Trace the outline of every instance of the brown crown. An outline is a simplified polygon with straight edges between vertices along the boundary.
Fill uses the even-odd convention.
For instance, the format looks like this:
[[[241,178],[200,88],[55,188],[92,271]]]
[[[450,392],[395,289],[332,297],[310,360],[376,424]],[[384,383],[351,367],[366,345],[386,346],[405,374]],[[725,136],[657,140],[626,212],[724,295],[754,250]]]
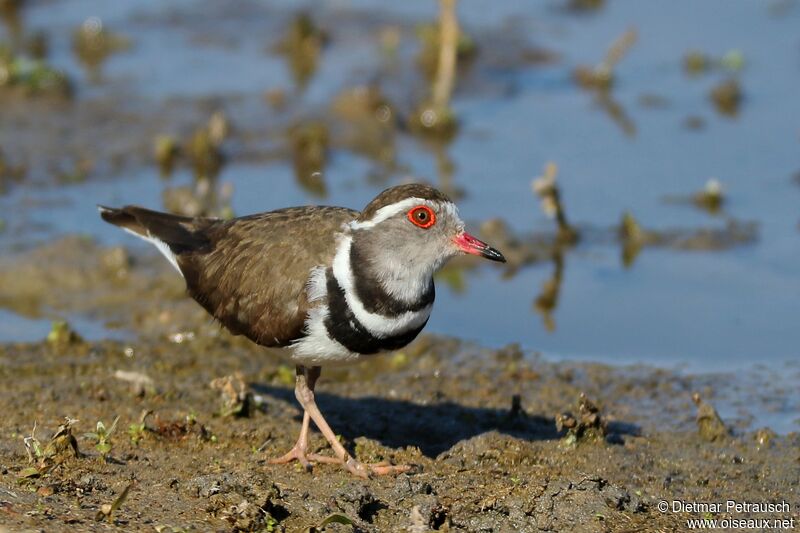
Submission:
[[[393,187],[386,189],[373,199],[364,209],[359,216],[359,221],[370,220],[380,208],[410,198],[417,198],[435,201],[450,202],[450,199],[442,192],[434,188],[423,184],[413,183]]]

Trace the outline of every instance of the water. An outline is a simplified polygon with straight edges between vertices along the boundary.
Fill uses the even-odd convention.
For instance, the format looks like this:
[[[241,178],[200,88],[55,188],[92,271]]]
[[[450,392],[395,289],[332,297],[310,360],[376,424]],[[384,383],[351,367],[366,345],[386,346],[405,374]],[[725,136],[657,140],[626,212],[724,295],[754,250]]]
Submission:
[[[52,313],[50,318],[33,318],[25,317],[0,308],[0,338],[17,342],[37,342],[47,337],[52,328],[53,322],[60,319],[58,313]],[[73,315],[70,319],[70,326],[80,333],[81,337],[91,341],[95,340],[110,339],[123,340],[132,338],[132,333],[120,330],[111,330],[105,327],[101,321]]]
[[[588,241],[567,254],[553,332],[547,330],[532,304],[554,265],[540,262],[505,280],[499,268],[486,264],[470,273],[463,293],[441,286],[428,330],[470,338],[490,347],[515,342],[553,358],[597,360],[615,364],[642,363],[694,371],[749,371],[755,362],[778,366],[798,359],[797,310],[800,297],[798,211],[800,188],[790,179],[800,168],[798,128],[800,68],[798,28],[800,8],[796,3],[685,1],[665,3],[614,1],[595,13],[574,15],[557,2],[463,2],[459,9],[463,25],[476,36],[485,55],[495,41],[480,36],[515,35],[560,54],[560,62],[545,66],[508,68],[479,62],[466,79],[462,79],[453,104],[463,127],[445,153],[455,164],[454,182],[467,193],[460,203],[462,215],[473,223],[500,216],[517,232],[546,231],[553,225],[540,211],[529,185],[547,161],[556,161],[568,213],[576,223],[602,229],[618,223],[622,212],[630,209],[648,229],[723,227],[726,221],[691,207],[663,201],[666,196],[692,194],[713,176],[721,180],[727,193],[726,215],[758,223],[758,242],[718,252],[645,249],[630,269],[623,268],[618,246]],[[81,100],[127,91],[136,102],[160,102],[177,97],[257,98],[266,89],[293,86],[283,58],[266,51],[278,38],[295,2],[243,2],[238,9],[223,10],[214,2],[186,1],[178,3],[78,0],[36,3],[24,12],[26,26],[52,31],[53,61],[77,78]],[[161,189],[191,180],[184,171],[164,183],[153,166],[142,166],[70,186],[56,186],[42,178],[17,186],[0,203],[9,227],[0,238],[0,246],[7,251],[67,233],[89,234],[106,243],[132,245],[130,238],[99,221],[93,204],[135,203],[160,208]],[[384,20],[407,28],[435,17],[437,7],[431,2],[338,1],[319,6],[318,21],[340,20],[318,70],[301,97],[311,111],[354,82],[367,82],[382,63],[375,37]],[[290,162],[249,163],[233,159],[220,178],[234,185],[233,209],[240,214],[320,201],[295,184]],[[597,64],[613,40],[629,27],[636,27],[640,39],[617,68],[618,81],[611,96],[635,125],[635,135],[629,137],[570,75],[576,64]],[[690,79],[682,70],[682,56],[692,48],[719,57],[730,50],[741,50],[746,64],[739,77],[746,97],[738,118],[719,116],[708,99],[710,88],[728,76],[718,71]],[[103,84],[92,86],[69,49],[69,34],[76,25],[92,14],[102,17],[106,25],[133,39],[133,48],[111,57],[103,67]],[[385,186],[368,178],[375,164],[345,150],[335,150],[325,174],[330,194],[323,202],[359,208]],[[410,174],[437,182],[437,157],[428,147],[404,136],[398,142],[399,158]],[[641,105],[642,94],[662,96],[666,106],[653,108]],[[697,132],[683,126],[688,116],[701,116],[706,126]],[[385,91],[408,101],[414,92],[396,84]],[[17,328],[0,330],[3,339],[21,340]],[[402,45],[414,49],[410,30]],[[402,68],[410,69],[412,59],[403,57]],[[397,172],[389,183],[397,183],[405,174]],[[370,30],[357,33],[361,19]]]

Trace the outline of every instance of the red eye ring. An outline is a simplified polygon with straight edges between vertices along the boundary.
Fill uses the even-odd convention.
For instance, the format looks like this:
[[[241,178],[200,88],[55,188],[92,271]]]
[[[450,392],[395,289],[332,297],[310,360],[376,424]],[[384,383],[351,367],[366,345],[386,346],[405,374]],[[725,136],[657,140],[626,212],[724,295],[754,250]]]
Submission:
[[[413,224],[420,228],[427,229],[434,225],[436,221],[436,217],[434,211],[427,206],[421,205],[415,207],[408,211],[407,217]]]

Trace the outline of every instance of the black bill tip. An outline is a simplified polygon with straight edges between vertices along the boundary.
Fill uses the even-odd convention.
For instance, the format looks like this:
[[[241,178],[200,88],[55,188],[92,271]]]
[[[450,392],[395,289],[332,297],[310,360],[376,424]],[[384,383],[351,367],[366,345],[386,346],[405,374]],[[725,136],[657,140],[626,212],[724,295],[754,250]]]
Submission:
[[[506,263],[506,259],[501,252],[494,248],[489,246],[488,245],[485,249],[481,250],[480,255],[485,258],[494,261],[502,263]]]

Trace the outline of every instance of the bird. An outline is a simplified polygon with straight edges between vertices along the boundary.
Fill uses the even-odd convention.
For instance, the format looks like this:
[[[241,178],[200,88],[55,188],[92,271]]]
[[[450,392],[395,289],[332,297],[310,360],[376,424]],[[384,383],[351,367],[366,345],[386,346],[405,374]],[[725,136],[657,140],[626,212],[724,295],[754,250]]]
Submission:
[[[455,204],[442,192],[425,184],[411,183],[386,188],[360,211],[343,207],[325,206],[290,207],[231,219],[179,216],[130,205],[119,208],[97,206],[103,220],[153,244],[184,278],[188,294],[229,331],[264,347],[279,348],[295,365],[295,397],[303,409],[302,427],[296,444],[285,454],[269,462],[281,464],[297,461],[309,472],[315,463],[338,463],[358,478],[408,471],[408,465],[364,464],[349,454],[323,417],[313,395],[323,366],[348,364],[379,353],[401,349],[415,339],[429,320],[435,296],[434,275],[453,256],[470,253],[497,262],[506,262],[501,252],[466,232]],[[308,453],[309,422],[313,421],[330,445],[336,457]]]

